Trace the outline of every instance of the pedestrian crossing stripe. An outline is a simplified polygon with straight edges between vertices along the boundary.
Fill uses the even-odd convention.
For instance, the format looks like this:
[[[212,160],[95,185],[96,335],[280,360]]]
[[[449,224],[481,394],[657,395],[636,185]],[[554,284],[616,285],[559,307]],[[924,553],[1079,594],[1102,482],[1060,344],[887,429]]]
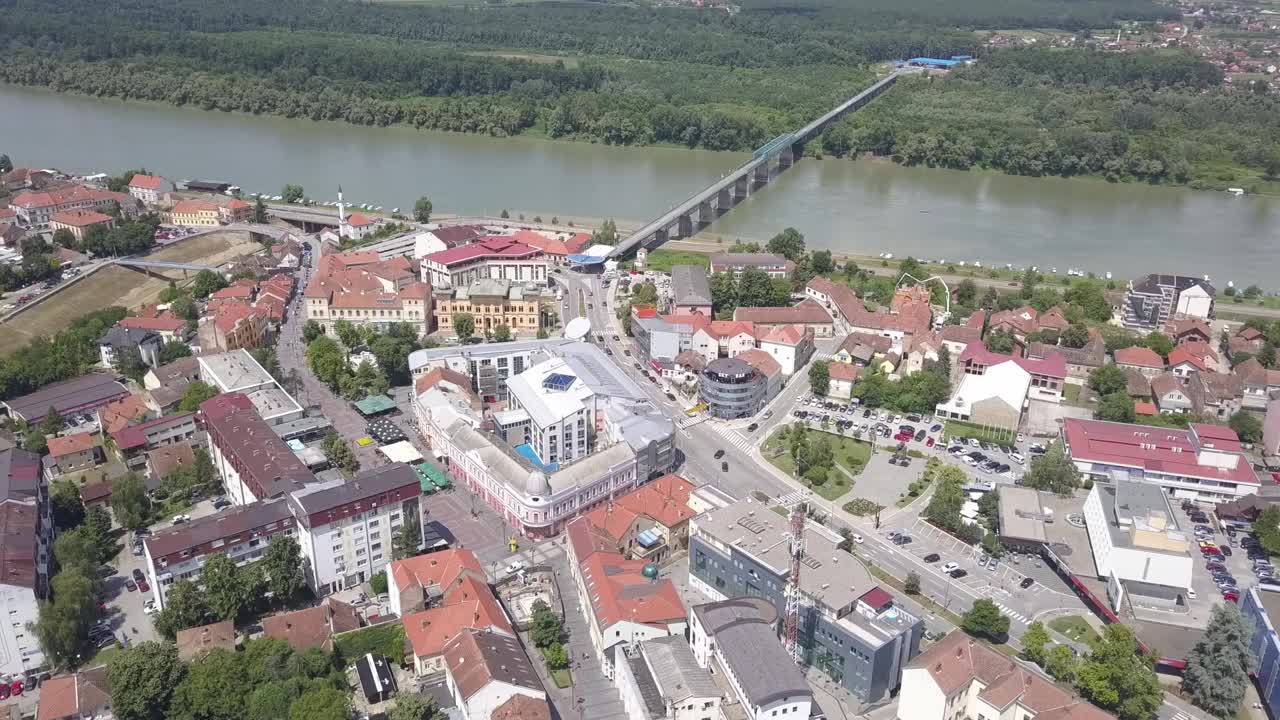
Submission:
[[[1007,615],[1014,619],[1015,619],[1024,624],[1030,624],[1030,620],[1024,615],[1013,610],[1007,606],[998,602],[993,603]]]

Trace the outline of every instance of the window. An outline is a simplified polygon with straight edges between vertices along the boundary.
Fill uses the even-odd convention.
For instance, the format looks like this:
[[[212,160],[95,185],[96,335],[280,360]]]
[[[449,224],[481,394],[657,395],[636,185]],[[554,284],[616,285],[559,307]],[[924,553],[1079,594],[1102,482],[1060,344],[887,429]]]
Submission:
[[[341,544],[336,544],[332,546],[332,551],[335,553],[341,553],[344,546]]]
[[[363,548],[359,548],[355,551],[357,556],[362,556],[366,554],[366,550]]]

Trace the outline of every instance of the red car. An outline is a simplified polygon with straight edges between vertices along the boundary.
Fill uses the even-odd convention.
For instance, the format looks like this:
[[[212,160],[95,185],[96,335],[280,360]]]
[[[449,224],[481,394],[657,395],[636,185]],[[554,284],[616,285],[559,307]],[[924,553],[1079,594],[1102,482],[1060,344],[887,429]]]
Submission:
[[[1234,602],[1239,602],[1239,596],[1237,592],[1231,591],[1226,591],[1222,593],[1222,595],[1224,600]]]
[[[9,685],[5,684],[0,684],[0,700],[9,698],[11,693]]]
[[[1223,556],[1221,550],[1216,547],[1206,547],[1201,549],[1203,555],[1213,555],[1219,557]]]
[[[149,584],[144,580],[142,580],[137,583],[138,590],[142,592],[150,592]]]
[[[933,437],[929,437],[926,442],[926,446],[929,447],[933,447],[935,443],[935,439]]]
[[[11,695],[16,696],[21,695],[24,688],[22,679],[18,679],[13,681],[11,685]]]

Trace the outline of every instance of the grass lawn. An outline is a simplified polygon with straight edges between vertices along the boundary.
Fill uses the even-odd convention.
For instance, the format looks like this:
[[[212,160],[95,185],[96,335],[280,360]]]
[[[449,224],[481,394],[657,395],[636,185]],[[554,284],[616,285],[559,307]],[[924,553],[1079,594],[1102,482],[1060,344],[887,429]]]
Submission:
[[[672,265],[696,265],[705,268],[709,268],[710,254],[692,251],[660,249],[649,253],[647,257],[645,269],[670,273]],[[628,262],[627,267],[632,265]]]
[[[123,650],[118,644],[112,644],[100,650],[82,665],[83,668],[93,668],[105,665],[109,662],[112,657]]]
[[[1049,627],[1076,642],[1086,642],[1097,637],[1096,633],[1086,620],[1078,616],[1064,616],[1055,618],[1048,623]]]
[[[959,437],[964,438],[976,438],[980,440],[986,440],[1004,444],[1012,444],[1014,434],[1006,430],[998,430],[956,420],[946,420],[944,426],[944,435],[949,438]]]
[[[1080,406],[1080,399],[1082,386],[1069,383],[1065,385],[1064,396],[1067,404],[1075,406]]]
[[[570,670],[566,668],[550,671],[551,677],[557,688],[568,688],[572,683]]]
[[[871,449],[867,443],[847,437],[811,429],[811,433],[820,434],[830,441],[834,458],[839,467],[831,469],[827,482],[820,486],[814,486],[802,478],[801,479],[810,489],[825,499],[834,500],[843,496],[852,488],[853,481],[840,468],[855,476],[859,474],[870,457]],[[778,440],[778,430],[762,446],[761,452],[773,465],[791,477],[795,477],[795,468],[793,460],[785,450],[785,446]]]

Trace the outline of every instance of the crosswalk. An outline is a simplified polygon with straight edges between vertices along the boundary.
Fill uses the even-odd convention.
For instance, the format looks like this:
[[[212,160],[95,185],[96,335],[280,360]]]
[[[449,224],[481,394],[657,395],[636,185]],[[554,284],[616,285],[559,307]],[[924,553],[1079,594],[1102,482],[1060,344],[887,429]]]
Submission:
[[[819,361],[828,360],[832,357],[834,353],[830,351],[824,351],[822,352],[816,352],[812,359],[815,361]]]
[[[737,430],[718,423],[710,426],[715,432],[725,439],[727,443],[744,454],[749,454],[753,447],[754,443],[752,439],[744,435]]]
[[[1015,620],[1016,620],[1025,625],[1029,625],[1031,622],[1030,618],[1016,611],[1004,604],[996,601],[993,601],[996,606],[1006,615]]]
[[[678,428],[683,429],[700,424],[706,421],[707,417],[705,413],[699,413],[699,414],[691,417],[687,416],[678,418],[676,424]]]

